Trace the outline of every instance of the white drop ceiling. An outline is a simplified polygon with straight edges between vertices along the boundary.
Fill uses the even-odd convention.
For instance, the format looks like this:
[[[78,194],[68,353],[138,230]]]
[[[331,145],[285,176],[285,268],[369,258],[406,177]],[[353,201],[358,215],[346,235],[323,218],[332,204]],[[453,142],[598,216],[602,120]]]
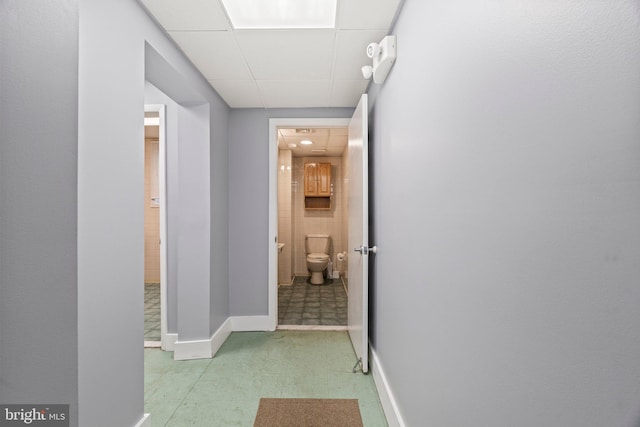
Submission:
[[[387,34],[401,0],[338,0],[336,29],[254,30],[234,30],[219,0],[140,0],[150,13],[184,52],[231,108],[355,107],[361,94],[365,92],[369,82],[362,77],[361,66],[372,63],[365,53],[368,43],[378,42]]]
[[[348,128],[278,128],[278,150],[291,150],[294,157],[341,157],[348,143]],[[308,140],[314,143],[311,145],[301,145],[302,140]],[[295,143],[295,147],[291,146]]]

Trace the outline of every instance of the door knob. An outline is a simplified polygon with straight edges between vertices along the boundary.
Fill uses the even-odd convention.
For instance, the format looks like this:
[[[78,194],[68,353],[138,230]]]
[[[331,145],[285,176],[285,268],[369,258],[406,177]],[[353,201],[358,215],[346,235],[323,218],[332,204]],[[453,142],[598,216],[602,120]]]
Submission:
[[[376,252],[377,254],[377,246],[374,246],[370,248],[366,246],[361,246],[357,248],[354,248],[354,251],[357,252],[361,253],[363,255],[368,255],[370,251],[371,252],[375,254]]]

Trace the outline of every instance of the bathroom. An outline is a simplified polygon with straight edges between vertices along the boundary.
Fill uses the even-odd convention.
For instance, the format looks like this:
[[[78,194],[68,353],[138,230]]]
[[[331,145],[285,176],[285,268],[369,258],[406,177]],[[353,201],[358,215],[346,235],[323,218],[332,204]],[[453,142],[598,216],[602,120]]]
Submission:
[[[158,347],[161,340],[161,329],[160,284],[161,280],[160,249],[160,217],[159,154],[160,120],[158,112],[145,111],[144,144],[145,159],[144,174],[144,293],[145,297],[144,314],[144,339],[146,347]]]
[[[279,325],[288,325],[342,327],[346,326],[347,271],[348,267],[346,257],[348,232],[346,181],[347,163],[346,150],[348,138],[347,128],[278,128],[278,277]],[[326,197],[305,197],[305,165],[314,164],[330,164],[330,175]],[[307,238],[323,247],[321,236],[328,236],[328,262],[325,268],[320,267],[322,277],[312,285],[307,257]]]

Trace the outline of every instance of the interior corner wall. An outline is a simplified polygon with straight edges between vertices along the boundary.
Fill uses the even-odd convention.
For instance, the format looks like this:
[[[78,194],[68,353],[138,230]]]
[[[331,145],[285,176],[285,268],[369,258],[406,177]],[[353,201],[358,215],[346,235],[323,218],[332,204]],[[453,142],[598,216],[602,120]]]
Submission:
[[[79,18],[78,139],[78,367],[79,424],[97,427],[128,426],[137,424],[143,418],[143,263],[143,218],[142,214],[143,156],[142,146],[145,93],[145,78],[178,103],[190,103],[196,95],[198,103],[208,104],[211,126],[207,143],[205,160],[226,155],[226,150],[219,147],[226,139],[226,129],[219,127],[227,121],[228,107],[184,55],[146,13],[138,2],[122,1],[80,0]],[[217,303],[228,312],[226,269],[215,272],[220,279],[213,280],[207,271],[205,284],[199,282],[194,291],[201,293],[205,301],[220,295],[225,299]],[[212,206],[221,211],[227,211],[226,175],[218,174],[221,184],[200,199],[198,218]],[[212,246],[226,248],[227,241],[209,242],[210,229],[206,229],[202,256],[208,260]],[[212,322],[210,314],[200,311],[202,339],[208,339],[208,329]],[[218,229],[226,224],[212,222],[211,227]],[[112,410],[104,411],[104,401]],[[205,174],[206,188],[211,180]],[[179,283],[179,287],[192,285]]]
[[[229,288],[230,314],[236,316],[268,315],[268,306],[269,192],[269,118],[347,118],[352,116],[353,108],[302,108],[300,109],[232,109],[229,118]]]
[[[634,0],[600,2],[519,0],[508,2],[488,0],[432,1],[406,0],[393,31],[397,35],[398,59],[385,84],[370,88],[374,242],[380,248],[374,259],[373,345],[407,426],[636,426],[640,424],[640,364],[640,120],[640,5]]]
[[[77,318],[77,261],[76,240],[77,218],[77,183],[78,53],[78,0],[59,0],[44,2],[8,0],[0,3],[0,404],[49,404],[58,403],[70,405],[69,426],[78,427]]]
[[[229,316],[228,293],[228,152],[227,144],[228,107],[221,102],[193,102],[199,95],[183,85],[184,80],[153,47],[147,44],[145,50],[147,79],[153,81],[146,83],[145,102],[167,104],[167,156],[168,272],[167,295],[168,333],[180,333],[179,340],[210,337]],[[203,323],[197,320],[204,312],[191,306],[192,299],[198,304],[207,303],[208,308],[206,333],[202,331]],[[178,329],[179,312],[185,318]],[[211,283],[207,290],[201,286],[204,282]],[[201,207],[195,211],[189,204],[196,204]],[[203,245],[205,240],[209,242],[208,251]],[[177,283],[186,283],[191,285],[179,287]],[[202,257],[206,254],[210,255],[207,261]],[[209,140],[211,144],[201,144],[205,140]],[[201,292],[193,292],[199,285]],[[208,121],[209,128],[201,126]],[[180,240],[184,245],[180,251]],[[181,297],[177,294],[187,291]],[[168,93],[178,100],[171,98]]]
[[[209,187],[211,192],[210,203],[210,278],[211,282],[210,295],[210,327],[209,336],[213,335],[218,329],[230,317],[229,290],[230,285],[229,272],[229,154],[228,143],[229,107],[221,102],[209,102],[211,144],[209,148],[210,154],[210,182]]]
[[[205,340],[210,338],[210,291],[211,287],[210,274],[210,228],[211,220],[209,195],[210,191],[209,145],[202,142],[209,140],[209,105],[187,106],[180,105],[178,109],[179,142],[178,171],[180,186],[177,200],[180,210],[178,221],[178,302],[178,341],[188,341]]]

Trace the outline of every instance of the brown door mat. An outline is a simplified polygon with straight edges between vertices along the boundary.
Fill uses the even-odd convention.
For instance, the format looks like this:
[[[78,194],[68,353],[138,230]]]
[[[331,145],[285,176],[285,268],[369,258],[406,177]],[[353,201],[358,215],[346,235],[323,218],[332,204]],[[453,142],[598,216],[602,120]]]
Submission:
[[[255,421],[254,427],[363,427],[362,421],[357,399],[311,399],[261,398]]]

